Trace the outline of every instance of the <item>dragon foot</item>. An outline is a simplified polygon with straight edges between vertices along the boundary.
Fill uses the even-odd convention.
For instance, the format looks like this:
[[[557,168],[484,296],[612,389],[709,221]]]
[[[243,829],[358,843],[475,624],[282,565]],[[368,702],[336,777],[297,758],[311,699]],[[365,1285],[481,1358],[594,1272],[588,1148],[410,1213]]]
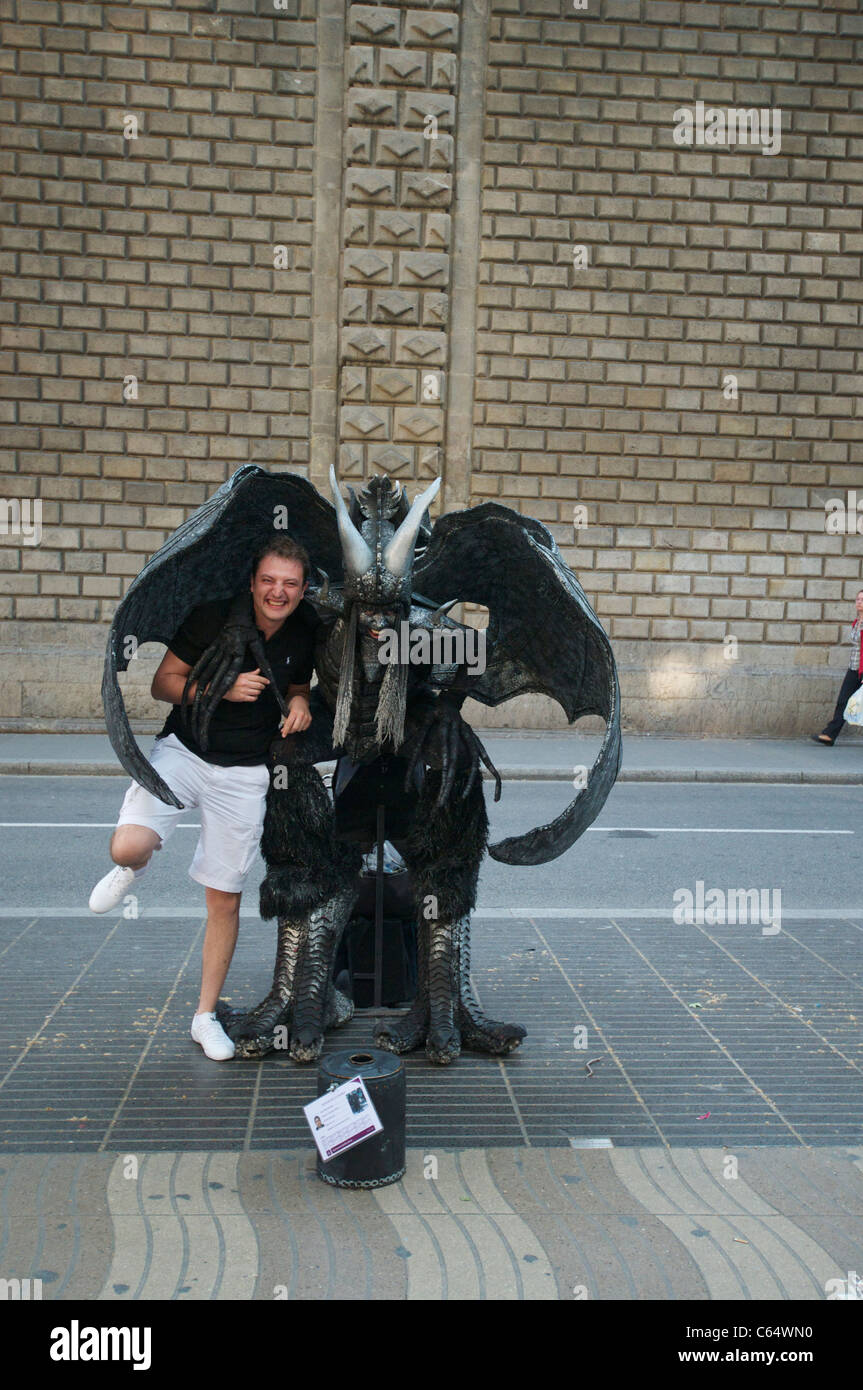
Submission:
[[[354,1016],[354,1004],[351,999],[334,985],[331,985],[327,998],[325,1010],[324,1028],[341,1027]]]
[[[216,1008],[217,1018],[235,1045],[235,1058],[241,1060],[261,1058],[278,1047],[280,1040],[279,1028],[284,1026],[288,1011],[281,1001],[269,997],[258,1006],[249,1012],[229,1007],[220,1001]]]
[[[418,1001],[401,1020],[389,1020],[377,1026],[374,1035],[375,1044],[383,1049],[399,1054],[410,1052],[423,1045],[427,1035],[429,1013],[427,1004]]]
[[[403,1019],[388,1021],[378,1026],[374,1035],[375,1044],[385,1050],[400,1054],[408,1053],[424,1046],[428,1061],[438,1065],[448,1065],[458,1058],[461,1048],[461,1039],[457,1027],[431,1026],[428,1005],[415,1005]]]
[[[457,1009],[457,1014],[463,1047],[468,1050],[499,1056],[507,1055],[517,1048],[526,1035],[526,1030],[519,1025],[508,1024],[488,1019],[474,1007],[469,1009],[462,1005]]]

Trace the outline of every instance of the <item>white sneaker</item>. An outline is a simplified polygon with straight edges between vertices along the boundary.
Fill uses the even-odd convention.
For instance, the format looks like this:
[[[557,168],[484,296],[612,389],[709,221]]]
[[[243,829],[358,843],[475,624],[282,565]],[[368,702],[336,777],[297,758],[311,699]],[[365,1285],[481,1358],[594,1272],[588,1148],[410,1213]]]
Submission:
[[[208,1058],[218,1061],[228,1060],[234,1056],[235,1046],[218,1021],[214,1012],[195,1014],[191,1028],[191,1038],[201,1046]]]
[[[120,866],[116,866],[96,884],[89,898],[89,909],[95,913],[106,913],[123,899],[137,874],[134,869]]]

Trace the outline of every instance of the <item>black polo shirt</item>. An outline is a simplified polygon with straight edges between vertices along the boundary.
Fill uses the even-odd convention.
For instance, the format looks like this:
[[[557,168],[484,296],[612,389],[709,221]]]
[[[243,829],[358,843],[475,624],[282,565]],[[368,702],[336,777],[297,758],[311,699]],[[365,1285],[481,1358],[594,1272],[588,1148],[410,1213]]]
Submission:
[[[254,702],[221,700],[213,713],[208,732],[208,750],[204,752],[181,721],[179,705],[174,705],[158,738],[172,733],[195,754],[206,761],[222,766],[266,764],[270,744],[278,735],[281,713],[269,685]],[[292,685],[300,685],[311,681],[316,631],[320,621],[311,604],[302,599],[297,608],[264,645],[264,651],[282,695]],[[194,609],[169,643],[169,651],[192,667],[220,633],[230,610],[230,601],[203,604]],[[242,671],[256,670],[258,664],[247,645]]]

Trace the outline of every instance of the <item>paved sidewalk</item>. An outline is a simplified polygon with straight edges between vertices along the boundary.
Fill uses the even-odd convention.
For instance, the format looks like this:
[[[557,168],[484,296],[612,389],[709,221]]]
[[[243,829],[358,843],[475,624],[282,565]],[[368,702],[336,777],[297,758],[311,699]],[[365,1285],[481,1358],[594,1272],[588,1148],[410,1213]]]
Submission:
[[[600,1151],[529,1148],[516,1149],[410,1150],[403,1182],[373,1191],[335,1190],[317,1179],[310,1141],[307,1149],[276,1154],[173,1152],[144,1155],[20,1155],[4,1158],[1,1199],[3,1278],[41,1279],[44,1300],[322,1300],[822,1300],[841,1293],[850,1271],[863,1270],[863,1147],[806,1151],[777,1149],[653,1148]]]
[[[624,733],[621,781],[789,782],[863,784],[863,734],[845,732],[833,748],[816,746],[808,739],[704,739]],[[87,733],[0,733],[0,774],[85,775],[126,775],[117,761],[106,735]],[[570,731],[479,731],[493,761],[505,779],[572,780],[574,765],[591,764],[600,745],[600,736]],[[152,733],[138,735],[138,742],[145,751],[151,746]]]
[[[40,1279],[43,1300],[609,1300],[823,1300],[842,1296],[852,1271],[863,1274],[863,1051],[859,1020],[860,920],[796,922],[775,939],[733,937],[733,929],[675,933],[666,921],[582,920],[575,909],[559,919],[477,914],[473,967],[480,1003],[527,1025],[530,1045],[504,1062],[465,1054],[453,1069],[431,1069],[420,1054],[408,1057],[408,1171],[403,1183],[368,1193],[335,1190],[319,1181],[301,1107],[315,1092],[315,1068],[297,1068],[281,1057],[218,1068],[187,1039],[202,928],[201,918],[2,919],[0,927],[4,988],[0,1025],[0,1279]],[[801,740],[707,740],[625,735],[623,781],[863,782],[863,738],[851,733],[831,750]],[[0,772],[124,775],[102,734],[0,734]],[[493,731],[485,736],[492,757],[506,778],[571,779],[573,766],[593,759],[597,736]],[[267,984],[270,939],[245,932],[234,968],[232,997],[259,999]],[[372,1020],[359,1014],[327,1047],[367,1044]],[[573,1050],[573,1026],[585,1019],[598,1043],[587,1055]]]

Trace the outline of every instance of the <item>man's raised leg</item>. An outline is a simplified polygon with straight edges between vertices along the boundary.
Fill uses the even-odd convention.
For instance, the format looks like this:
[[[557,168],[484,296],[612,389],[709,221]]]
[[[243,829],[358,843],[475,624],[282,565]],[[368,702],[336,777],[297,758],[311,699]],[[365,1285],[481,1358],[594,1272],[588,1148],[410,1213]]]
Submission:
[[[131,824],[124,824],[117,827],[111,839],[110,853],[116,867],[98,882],[90,895],[89,906],[92,911],[99,914],[107,912],[121,901],[129,890],[136,877],[140,876],[148,865],[154,851],[161,848],[161,839],[155,831],[147,827]]]

